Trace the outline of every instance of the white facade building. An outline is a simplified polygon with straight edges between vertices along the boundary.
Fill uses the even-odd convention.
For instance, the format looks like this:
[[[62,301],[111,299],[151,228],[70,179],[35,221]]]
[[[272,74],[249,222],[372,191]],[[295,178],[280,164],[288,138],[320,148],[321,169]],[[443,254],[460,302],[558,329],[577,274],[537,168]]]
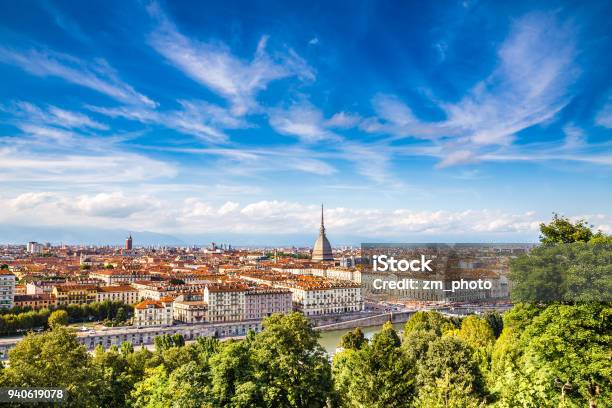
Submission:
[[[16,281],[16,277],[9,271],[4,269],[0,269],[0,308],[9,309],[14,306],[15,287]]]
[[[163,298],[159,300],[145,300],[134,306],[134,318],[133,325],[137,327],[164,326],[173,325],[172,299],[167,298]]]

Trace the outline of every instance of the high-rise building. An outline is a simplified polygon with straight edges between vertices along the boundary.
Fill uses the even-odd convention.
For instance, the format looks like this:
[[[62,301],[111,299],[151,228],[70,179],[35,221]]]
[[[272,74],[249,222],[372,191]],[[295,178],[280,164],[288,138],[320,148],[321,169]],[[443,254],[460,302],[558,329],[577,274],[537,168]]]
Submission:
[[[333,255],[331,246],[329,241],[326,236],[325,231],[324,223],[323,204],[321,207],[321,223],[320,227],[319,236],[314,245],[312,255],[312,261],[333,261]]]
[[[32,254],[39,254],[43,252],[44,247],[43,245],[36,242],[30,241],[32,242],[28,242],[27,247],[27,252],[28,252]]]
[[[0,269],[0,308],[9,309],[14,306],[15,287],[16,281],[16,277],[9,271],[4,269]]]
[[[125,249],[128,250],[132,250],[132,238],[131,233],[126,240],[125,243]]]

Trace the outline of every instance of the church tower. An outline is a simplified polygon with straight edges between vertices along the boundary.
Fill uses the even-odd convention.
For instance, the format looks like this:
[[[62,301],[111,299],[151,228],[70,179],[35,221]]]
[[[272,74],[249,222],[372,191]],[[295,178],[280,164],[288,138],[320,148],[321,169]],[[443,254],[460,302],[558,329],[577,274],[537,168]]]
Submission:
[[[319,236],[314,245],[312,253],[312,261],[333,261],[333,257],[332,250],[330,243],[325,234],[324,220],[323,205],[321,207],[321,223],[320,227]]]

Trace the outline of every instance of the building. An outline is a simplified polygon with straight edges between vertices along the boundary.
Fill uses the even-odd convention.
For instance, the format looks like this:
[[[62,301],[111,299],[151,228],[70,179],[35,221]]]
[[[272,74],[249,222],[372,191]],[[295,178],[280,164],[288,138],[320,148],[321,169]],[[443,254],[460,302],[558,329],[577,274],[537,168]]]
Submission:
[[[131,233],[126,240],[125,243],[125,250],[132,250],[133,247],[132,242],[132,238]]]
[[[44,249],[43,245],[33,241],[29,242],[26,247],[27,252],[31,254],[38,254],[42,253]]]
[[[96,285],[70,285],[59,285],[54,287],[52,293],[56,300],[58,306],[73,304],[86,304],[94,302],[97,300],[98,288]]]
[[[89,277],[93,279],[97,279],[101,281],[107,285],[114,285],[122,283],[131,283],[137,281],[151,280],[150,274],[146,272],[142,271],[134,270],[125,270],[105,269],[90,272]]]
[[[56,304],[54,296],[50,294],[45,294],[29,295],[26,294],[22,295],[16,295],[14,299],[14,307],[28,307],[34,309],[48,308],[52,308],[56,306]]]
[[[138,290],[128,285],[118,285],[114,286],[107,286],[99,287],[98,289],[96,301],[100,302],[105,301],[119,301],[128,304],[134,304],[138,303],[140,299]]]
[[[288,289],[268,287],[256,287],[248,290],[245,294],[245,319],[261,319],[275,313],[288,313],[292,311],[292,292]]]
[[[174,320],[184,323],[203,323],[207,321],[208,311],[208,304],[203,299],[203,295],[181,295],[176,298],[173,304],[173,314]]]
[[[332,261],[334,260],[331,246],[329,241],[326,236],[324,224],[323,205],[321,207],[321,223],[320,227],[319,236],[314,245],[312,255],[312,261]]]
[[[15,294],[16,278],[14,274],[9,271],[5,269],[0,269],[0,308],[7,309],[11,309],[14,305],[14,298]]]
[[[25,294],[29,295],[48,294],[52,293],[54,287],[62,284],[66,281],[62,280],[61,281],[55,280],[47,280],[45,281],[40,281],[30,282],[26,284],[26,292]]]
[[[26,285],[22,284],[16,284],[15,287],[15,295],[25,295],[26,293]]]
[[[173,299],[169,298],[163,298],[159,300],[154,300],[148,299],[141,302],[134,306],[134,318],[133,325],[137,327],[162,326],[173,325]]]
[[[364,305],[361,285],[354,282],[329,279],[317,276],[284,274],[272,272],[246,272],[239,275],[242,279],[259,284],[268,285],[278,288],[289,289],[292,293],[293,309],[302,312],[305,316],[340,314],[363,311]]]
[[[238,321],[245,319],[245,295],[248,290],[248,286],[241,284],[207,284],[204,289],[204,300],[208,305],[208,322],[215,322]]]
[[[293,308],[307,316],[345,313],[362,311],[364,307],[361,285],[352,282],[344,281],[337,281],[312,277],[304,277],[301,279],[281,283],[277,286],[285,286],[292,292]]]

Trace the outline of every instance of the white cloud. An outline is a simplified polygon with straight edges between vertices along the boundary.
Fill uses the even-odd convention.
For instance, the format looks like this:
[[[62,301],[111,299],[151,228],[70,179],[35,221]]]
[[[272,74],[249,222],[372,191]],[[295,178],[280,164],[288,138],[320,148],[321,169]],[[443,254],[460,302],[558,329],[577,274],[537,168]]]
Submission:
[[[612,128],[612,98],[611,96],[603,107],[597,114],[595,120],[596,124],[608,128]]]
[[[515,21],[509,34],[498,50],[499,64],[488,77],[479,82],[458,102],[447,102],[435,101],[446,114],[446,119],[436,122],[427,122],[419,119],[405,103],[393,95],[376,95],[371,102],[377,116],[364,119],[359,125],[365,132],[387,134],[399,138],[411,137],[428,140],[432,147],[430,154],[442,160],[438,167],[470,163],[504,155],[515,140],[517,133],[530,127],[550,121],[572,98],[571,86],[580,73],[575,60],[577,54],[572,27],[559,21],[555,14],[531,13]],[[535,159],[542,156],[523,151],[522,153]],[[499,152],[491,154],[491,147],[500,148]],[[569,159],[583,155],[564,155]]]
[[[68,225],[89,225],[97,227],[117,227],[177,234],[223,234],[232,233],[254,235],[310,234],[315,238],[320,218],[320,206],[288,201],[270,200],[256,201],[242,205],[231,201],[217,204],[194,197],[182,200],[127,194],[123,192],[74,195],[65,194],[23,194],[14,198],[0,198],[1,221],[26,219],[25,224],[43,225],[61,223]],[[329,234],[402,239],[409,236],[423,238],[457,235],[462,236],[532,236],[536,239],[539,224],[542,220],[534,212],[514,213],[486,210],[444,211],[418,211],[402,208],[391,210],[378,210],[343,207],[325,209],[326,224]],[[609,225],[611,221],[608,216],[601,215],[591,218],[597,223],[596,227]]]
[[[81,195],[70,201],[64,201],[59,203],[71,213],[76,212],[87,216],[115,218],[125,218],[130,216],[135,213],[152,209],[154,206],[151,198],[135,196],[127,197],[121,192],[114,192],[110,193],[102,193],[94,195]]]
[[[278,200],[255,200],[242,205],[234,201],[216,202],[197,197],[182,199],[171,194],[140,194],[136,192],[116,190],[112,192],[85,194],[77,194],[53,192],[30,192],[11,197],[0,197],[0,222],[18,223],[41,226],[47,225],[84,226],[141,230],[174,234],[243,234],[247,236],[258,235],[264,244],[266,237],[289,234],[300,234],[316,236],[320,217],[320,205]],[[373,209],[349,207],[325,207],[325,225],[330,236],[345,236],[403,240],[418,240],[441,239],[445,237],[480,237],[484,239],[537,239],[540,222],[548,220],[549,214],[542,216],[532,211],[516,212],[482,209],[457,211],[439,210],[414,210],[406,208],[386,209]],[[598,228],[606,231],[612,220],[608,214],[590,214],[586,217]],[[575,218],[585,216],[579,213]]]
[[[307,102],[295,103],[287,109],[274,109],[270,111],[270,117],[269,121],[272,128],[281,134],[296,136],[302,141],[310,143],[330,139],[338,139],[337,135],[327,129],[325,121],[321,112],[311,104]]]
[[[156,106],[156,103],[144,95],[137,92],[132,87],[121,80],[109,64],[104,59],[97,59],[91,63],[66,54],[45,50],[30,49],[25,51],[16,51],[0,46],[0,61],[16,65],[32,75],[43,77],[52,76],[61,78],[71,83],[91,89],[106,95],[118,101],[132,105]]]
[[[13,199],[9,200],[9,205],[16,210],[22,210],[35,208],[41,205],[49,202],[53,200],[55,196],[52,192],[28,192],[18,196]]]
[[[474,163],[478,161],[477,155],[473,152],[466,150],[458,150],[447,154],[443,157],[442,161],[438,163],[437,167],[442,168],[451,166],[456,165]]]
[[[290,49],[273,57],[266,50],[268,36],[262,36],[250,62],[236,57],[226,45],[221,43],[208,43],[190,39],[180,33],[174,25],[161,10],[157,3],[152,3],[148,8],[150,13],[157,21],[158,25],[149,38],[153,48],[184,73],[230,101],[235,115],[242,115],[257,108],[255,97],[258,92],[265,89],[270,82],[283,78],[295,76],[303,80],[314,80],[314,72],[303,59]]]
[[[21,145],[10,148],[4,148],[0,147],[0,180],[23,183],[31,182],[57,183],[58,187],[66,185],[73,187],[79,184],[101,184],[143,181],[154,179],[175,177],[177,171],[175,167],[164,162],[149,158],[140,154],[124,152],[110,146],[105,152],[84,151],[62,152],[57,151],[42,153],[29,149]]]
[[[187,101],[179,100],[182,109],[163,111],[145,108],[123,107],[109,107],[87,106],[90,110],[113,118],[120,117],[146,124],[153,124],[162,126],[186,134],[190,134],[210,143],[225,143],[229,139],[222,129],[245,128],[249,126],[245,121],[230,114],[226,109],[204,101]]]
[[[342,129],[355,127],[362,119],[359,115],[342,111],[335,114],[328,120],[324,123],[327,127],[338,128]]]
[[[223,205],[219,208],[218,212],[220,215],[224,215],[229,214],[235,211],[239,208],[239,204],[235,202],[228,201]]]
[[[549,120],[570,101],[569,87],[577,77],[578,71],[574,61],[576,52],[572,29],[559,23],[554,14],[531,13],[517,20],[514,24],[510,34],[498,51],[499,65],[488,78],[480,82],[458,104],[444,104],[448,117],[448,125],[462,130],[464,135],[474,144],[493,144],[506,145],[512,142],[514,134],[526,128]]]
[[[45,109],[31,103],[24,101],[17,101],[10,105],[6,106],[0,106],[0,111],[3,111],[11,115],[18,120],[30,124],[49,125],[69,129],[81,129],[86,128],[100,130],[107,130],[109,126],[95,121],[83,113],[70,111],[62,109],[56,106],[50,105]]]

